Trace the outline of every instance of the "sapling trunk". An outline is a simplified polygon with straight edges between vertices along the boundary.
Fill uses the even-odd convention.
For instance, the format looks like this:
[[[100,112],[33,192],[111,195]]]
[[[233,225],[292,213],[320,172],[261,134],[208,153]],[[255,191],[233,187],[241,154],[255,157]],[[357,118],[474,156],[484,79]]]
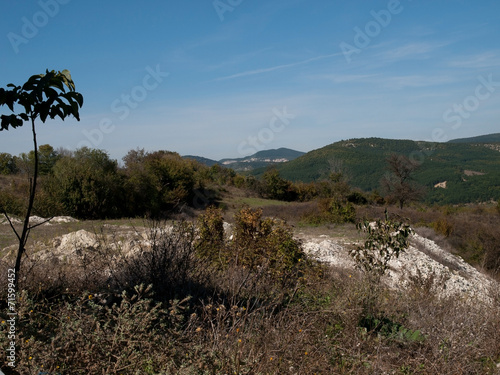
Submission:
[[[29,222],[36,192],[38,172],[38,150],[36,137],[35,124],[35,120],[32,116],[31,120],[32,124],[32,128],[34,148],[34,171],[33,176],[30,180],[29,194],[29,198],[28,205],[25,218],[23,223],[23,227],[21,235],[19,239],[19,245],[16,259],[15,268],[15,286],[16,292],[18,289],[18,285],[20,268],[23,254],[25,253],[26,249],[25,247],[28,239],[31,228],[29,225]]]

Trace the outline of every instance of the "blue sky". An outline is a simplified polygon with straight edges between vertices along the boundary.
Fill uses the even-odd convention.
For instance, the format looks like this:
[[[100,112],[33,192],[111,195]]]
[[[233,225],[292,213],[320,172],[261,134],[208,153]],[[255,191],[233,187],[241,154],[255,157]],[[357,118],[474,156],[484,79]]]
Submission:
[[[309,151],[343,139],[365,137],[444,141],[451,139],[500,132],[500,2],[496,0],[365,0],[244,0],[140,1],[18,0],[0,4],[0,86],[24,83],[29,76],[51,70],[70,69],[77,88],[85,97],[80,120],[52,121],[38,125],[39,143],[72,149],[88,146],[105,150],[118,161],[131,149],[168,150],[212,158],[241,157],[263,149],[283,147]],[[16,155],[31,148],[30,128],[26,127],[0,132],[0,151]]]

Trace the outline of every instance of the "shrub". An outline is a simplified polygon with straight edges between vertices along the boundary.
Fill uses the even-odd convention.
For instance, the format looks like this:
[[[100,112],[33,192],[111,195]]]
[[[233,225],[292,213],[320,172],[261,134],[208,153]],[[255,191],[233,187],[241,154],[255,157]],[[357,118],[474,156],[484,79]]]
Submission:
[[[360,205],[364,205],[368,203],[368,199],[360,192],[356,191],[352,191],[347,197],[347,201],[354,204]]]
[[[222,215],[222,209],[211,206],[206,209],[204,213],[199,216],[197,222],[199,237],[196,241],[195,247],[199,256],[210,259],[214,264],[220,267],[227,265],[229,255],[227,251],[227,247],[225,242],[224,223]]]
[[[291,228],[284,222],[268,218],[262,219],[262,210],[244,207],[235,216],[234,237],[230,244],[231,253],[236,264],[247,268],[255,272],[267,269],[272,281],[285,285],[296,282],[303,273],[309,264],[306,254],[302,250],[300,241],[294,239]]]
[[[226,240],[223,228],[222,210],[214,208],[208,208],[198,221],[199,238],[197,242],[198,254],[207,259],[220,270],[227,270],[232,269],[234,273],[238,269],[243,269],[252,274],[258,274],[265,278],[269,278],[269,282],[278,283],[282,286],[295,283],[310,265],[309,261],[298,240],[294,239],[291,228],[283,221],[262,217],[262,209],[252,209],[248,207],[244,207],[235,214],[235,222],[231,240]]]
[[[371,223],[367,221],[357,224],[358,229],[367,233],[367,238],[362,246],[357,246],[352,250],[350,254],[356,262],[357,266],[368,274],[373,276],[377,279],[384,274],[391,259],[395,257],[399,257],[399,254],[409,247],[409,237],[413,232],[409,225],[401,222],[389,220],[388,215],[386,210],[386,217],[384,221],[380,220]]]
[[[14,195],[12,192],[4,190],[0,190],[0,213],[7,213],[13,215],[22,216],[25,211],[25,204],[23,199],[17,195]]]
[[[157,299],[164,301],[175,298],[183,298],[187,296],[203,292],[202,288],[198,286],[203,280],[205,268],[195,255],[195,235],[194,226],[187,222],[177,222],[170,226],[164,221],[150,220],[145,234],[146,242],[141,244],[141,236],[138,232],[139,241],[137,241],[138,248],[133,255],[124,253],[123,249],[118,248],[119,257],[112,278],[117,290],[130,290],[136,285],[142,284],[151,285]],[[108,244],[105,248],[112,250],[112,246]]]
[[[116,217],[122,215],[122,206],[119,199],[123,197],[121,180],[117,172],[117,163],[108,156],[104,151],[84,147],[75,151],[73,155],[64,157],[57,161],[52,169],[53,173],[43,185],[45,193],[52,199],[54,203],[62,205],[66,214],[80,219],[92,219]]]
[[[195,185],[195,170],[191,161],[182,159],[176,152],[158,151],[149,153],[142,150],[131,150],[123,159],[126,165],[122,172],[125,176],[126,206],[128,214],[132,216],[141,216],[146,215],[156,218],[165,216],[169,211],[176,210],[193,201]]]
[[[354,223],[356,218],[356,210],[354,206],[351,202],[344,202],[338,199],[332,198],[324,198],[318,200],[317,205],[318,209],[305,215],[302,219],[305,222],[309,224],[318,225],[325,223],[334,223],[338,224],[345,223]]]
[[[445,237],[449,237],[453,232],[453,225],[445,218],[441,218],[431,224],[433,229],[438,233],[444,235]]]
[[[293,191],[291,182],[282,178],[279,174],[278,170],[273,168],[266,171],[262,177],[263,183],[262,190],[263,188],[263,196],[272,199],[287,201],[292,201],[296,199],[296,193]]]

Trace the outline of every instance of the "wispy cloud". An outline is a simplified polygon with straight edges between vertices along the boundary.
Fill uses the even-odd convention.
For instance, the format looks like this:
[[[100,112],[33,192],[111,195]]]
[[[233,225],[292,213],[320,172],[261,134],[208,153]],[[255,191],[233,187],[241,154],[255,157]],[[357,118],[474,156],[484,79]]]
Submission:
[[[475,69],[479,68],[496,67],[500,66],[500,51],[490,51],[472,55],[459,57],[456,60],[450,61],[449,65],[453,67],[471,68]]]
[[[309,78],[331,81],[336,84],[350,84],[355,83],[382,86],[391,89],[418,88],[423,87],[429,87],[456,82],[456,78],[450,75],[421,75],[417,74],[413,75],[393,75],[379,73],[381,74],[351,75],[322,75],[312,76]]]
[[[273,47],[267,47],[259,50],[233,56],[226,60],[219,63],[207,66],[205,70],[208,71],[212,71],[243,63],[248,61],[264,53],[274,49]]]
[[[426,59],[431,57],[431,53],[451,43],[448,42],[436,42],[432,43],[426,42],[416,42],[393,48],[384,52],[380,54],[381,57],[387,60],[419,59]]]
[[[293,67],[310,63],[316,61],[337,56],[342,55],[342,53],[336,53],[334,54],[322,55],[311,58],[304,60],[288,64],[284,64],[270,67],[246,71],[227,76],[220,77],[213,80],[214,81],[218,81],[229,80],[243,77],[248,76],[262,74],[274,71]]]
[[[445,75],[432,76],[426,75],[408,75],[406,76],[395,76],[386,78],[382,81],[387,87],[396,89],[411,88],[419,88],[437,86],[452,83],[457,81],[454,77]]]
[[[309,78],[315,79],[328,80],[334,83],[347,83],[356,82],[360,83],[373,82],[373,80],[377,75],[373,74],[369,74],[365,75],[359,74],[355,75],[347,74],[343,75],[339,74],[335,74],[333,75],[326,75],[312,76]]]

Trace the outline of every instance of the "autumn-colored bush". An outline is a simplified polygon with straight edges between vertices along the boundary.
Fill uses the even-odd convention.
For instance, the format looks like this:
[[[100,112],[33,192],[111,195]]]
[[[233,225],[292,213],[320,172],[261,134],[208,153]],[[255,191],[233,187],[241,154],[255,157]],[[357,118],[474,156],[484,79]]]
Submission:
[[[206,209],[204,213],[199,215],[197,222],[197,226],[199,233],[199,237],[196,241],[195,245],[198,255],[209,260],[217,266],[222,267],[227,264],[230,255],[228,252],[224,230],[224,222],[222,214],[222,209],[211,206]]]
[[[235,214],[235,223],[229,239],[224,232],[222,210],[210,207],[198,220],[199,239],[197,243],[198,253],[203,257],[210,259],[211,263],[223,268],[233,267],[245,269],[253,273],[262,274],[272,282],[278,282],[282,284],[295,283],[304,273],[310,265],[307,257],[302,249],[299,241],[293,238],[292,229],[284,222],[276,219],[262,218],[262,209],[252,209],[248,207],[244,207]]]
[[[351,202],[333,198],[322,198],[317,201],[317,208],[307,213],[302,217],[302,221],[308,224],[317,225],[328,223],[333,223],[337,224],[346,223],[354,223],[356,219],[356,208]]]
[[[433,228],[436,232],[445,236],[445,237],[449,237],[453,232],[453,225],[445,218],[441,218],[436,221],[431,223],[431,224]]]

